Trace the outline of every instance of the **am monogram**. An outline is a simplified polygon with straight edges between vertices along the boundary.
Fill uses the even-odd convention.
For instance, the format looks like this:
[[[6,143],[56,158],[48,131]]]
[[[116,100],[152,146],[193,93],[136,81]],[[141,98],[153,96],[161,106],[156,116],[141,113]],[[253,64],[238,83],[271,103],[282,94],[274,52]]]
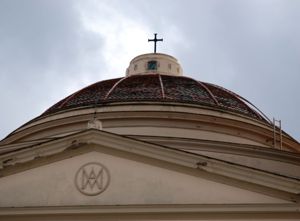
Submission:
[[[105,191],[108,186],[110,181],[110,177],[108,169],[103,165],[97,162],[90,162],[80,167],[75,176],[75,183],[78,190],[82,193],[86,195],[93,196],[97,195]]]

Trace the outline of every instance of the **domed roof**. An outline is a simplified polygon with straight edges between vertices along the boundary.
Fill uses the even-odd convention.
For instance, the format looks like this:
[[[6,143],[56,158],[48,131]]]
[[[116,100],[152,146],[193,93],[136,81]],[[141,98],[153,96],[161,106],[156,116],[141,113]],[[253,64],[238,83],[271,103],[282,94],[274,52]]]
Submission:
[[[192,139],[209,140],[215,142],[228,142],[249,145],[261,145],[265,147],[274,147],[279,146],[286,150],[297,150],[299,145],[294,139],[280,129],[275,128],[274,124],[260,111],[248,101],[235,93],[222,87],[183,76],[183,70],[175,57],[164,54],[153,53],[136,56],[130,63],[125,77],[106,80],[97,82],[74,93],[55,104],[39,116],[12,132],[3,142],[7,144],[18,141],[25,141],[55,137],[80,131],[87,128],[94,128],[93,122],[99,121],[102,129],[110,132],[127,136],[133,136],[152,142],[164,143],[165,137],[172,137],[179,140],[184,139]],[[281,140],[276,140],[277,133]]]
[[[244,99],[238,95],[228,90],[216,85],[195,80],[191,78],[180,76],[163,75],[158,73],[149,73],[151,74],[135,75],[130,75],[126,77],[106,80],[95,83],[76,92],[60,101],[51,107],[41,115],[44,116],[55,113],[60,111],[64,111],[76,108],[81,108],[105,105],[114,103],[131,102],[152,102],[189,104],[200,105],[209,108],[216,108],[221,111],[229,111],[262,121],[266,121],[265,117],[256,110]]]

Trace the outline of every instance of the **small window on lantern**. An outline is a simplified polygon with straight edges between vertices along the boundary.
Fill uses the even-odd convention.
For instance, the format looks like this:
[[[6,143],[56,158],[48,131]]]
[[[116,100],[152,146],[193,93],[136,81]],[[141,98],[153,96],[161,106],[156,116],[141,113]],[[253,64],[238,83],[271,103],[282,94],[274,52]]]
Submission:
[[[153,61],[149,61],[147,64],[147,70],[157,70],[157,61],[151,60]]]

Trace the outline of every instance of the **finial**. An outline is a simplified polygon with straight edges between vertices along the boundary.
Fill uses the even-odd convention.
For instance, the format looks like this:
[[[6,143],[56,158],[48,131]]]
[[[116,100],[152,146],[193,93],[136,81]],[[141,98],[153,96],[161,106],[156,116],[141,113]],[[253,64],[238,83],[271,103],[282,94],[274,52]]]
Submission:
[[[154,33],[154,39],[148,39],[148,42],[153,41],[154,43],[154,53],[156,53],[156,45],[157,41],[163,41],[162,37],[161,39],[157,39],[157,33]]]

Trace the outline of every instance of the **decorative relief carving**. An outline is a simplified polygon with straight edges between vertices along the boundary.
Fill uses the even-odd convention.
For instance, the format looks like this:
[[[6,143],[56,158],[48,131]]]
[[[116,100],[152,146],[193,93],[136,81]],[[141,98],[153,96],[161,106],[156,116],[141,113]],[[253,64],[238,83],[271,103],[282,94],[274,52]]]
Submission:
[[[80,167],[75,176],[75,184],[78,190],[82,193],[89,196],[94,196],[99,194],[106,190],[109,184],[110,180],[110,175],[108,169],[103,165],[97,162],[90,162]]]

